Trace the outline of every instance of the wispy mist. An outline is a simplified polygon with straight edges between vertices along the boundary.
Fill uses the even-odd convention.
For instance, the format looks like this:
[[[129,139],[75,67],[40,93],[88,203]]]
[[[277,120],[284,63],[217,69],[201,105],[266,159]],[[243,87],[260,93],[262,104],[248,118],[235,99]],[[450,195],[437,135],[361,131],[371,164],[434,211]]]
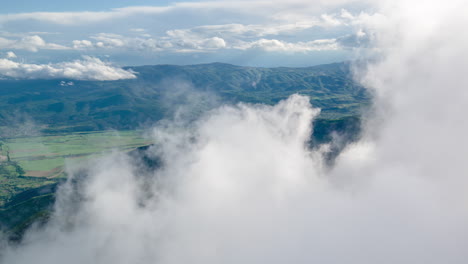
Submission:
[[[323,158],[328,149],[326,145],[312,150],[308,149],[312,120],[320,111],[310,106],[308,98],[296,94],[274,106],[244,104],[220,107],[205,114],[197,121],[181,129],[168,125],[156,127],[152,133],[155,145],[148,151],[161,159],[161,167],[154,172],[140,171],[141,164],[126,155],[117,154],[95,162],[83,171],[70,171],[71,178],[59,191],[55,213],[46,228],[30,231],[22,244],[5,249],[1,260],[6,263],[261,263],[466,263],[468,240],[467,172],[468,142],[466,138],[468,127],[464,122],[468,103],[468,78],[465,72],[468,67],[468,38],[464,32],[467,22],[467,4],[460,1],[430,1],[422,5],[417,1],[393,1],[379,7],[381,15],[363,20],[362,26],[372,33],[372,60],[356,70],[358,79],[376,94],[373,117],[367,122],[361,140],[346,147],[331,169],[325,166]]]

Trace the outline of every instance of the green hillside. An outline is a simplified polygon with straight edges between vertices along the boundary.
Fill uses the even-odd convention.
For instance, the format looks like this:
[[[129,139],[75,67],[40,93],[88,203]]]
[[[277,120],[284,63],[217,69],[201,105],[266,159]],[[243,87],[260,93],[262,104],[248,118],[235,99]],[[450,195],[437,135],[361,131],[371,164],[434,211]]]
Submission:
[[[190,110],[194,113],[213,102],[212,98],[216,98],[216,103],[233,102],[244,102],[274,104],[294,93],[309,95],[314,106],[322,108],[321,119],[338,119],[359,114],[362,106],[369,102],[369,96],[362,87],[353,82],[347,65],[343,63],[324,65],[305,68],[265,68],[243,67],[218,63],[186,66],[163,65],[130,67],[139,77],[132,80],[106,81],[36,80],[0,80],[0,135],[6,137],[21,134],[29,135],[40,132],[48,133],[113,129],[134,129],[169,116],[180,106],[191,103]]]

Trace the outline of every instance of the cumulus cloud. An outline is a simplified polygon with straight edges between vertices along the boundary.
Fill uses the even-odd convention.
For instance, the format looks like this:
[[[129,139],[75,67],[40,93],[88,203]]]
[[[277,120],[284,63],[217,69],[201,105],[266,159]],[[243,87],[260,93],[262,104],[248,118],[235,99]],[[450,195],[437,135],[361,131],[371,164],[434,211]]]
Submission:
[[[358,34],[363,32],[360,26],[365,17],[370,15],[364,12],[355,15],[343,8],[341,11],[312,16],[300,20],[286,21],[270,18],[269,23],[255,24],[241,24],[237,23],[205,25],[179,29],[172,29],[165,31],[163,35],[157,36],[148,34],[146,30],[139,28],[133,28],[129,30],[136,33],[146,33],[135,36],[130,36],[112,33],[101,33],[90,36],[90,40],[73,40],[73,49],[114,49],[153,52],[165,51],[174,52],[192,52],[215,51],[221,49],[245,50],[252,49],[260,49],[265,51],[286,52],[303,52],[325,50],[337,50],[343,47],[356,46],[365,42],[365,36]],[[339,35],[335,38],[318,38],[314,36],[310,41],[303,41],[301,37],[290,38],[296,34],[306,34],[307,30],[329,29],[330,28],[346,27],[349,32],[356,30],[356,34]],[[265,38],[268,36],[275,36],[275,38]]]
[[[211,48],[215,49],[222,48],[226,47],[226,43],[224,40],[224,39],[217,37],[211,37],[213,38],[204,39],[202,43],[202,47],[203,46],[207,48]]]
[[[160,51],[180,52],[201,51],[207,51],[225,48],[227,45],[224,39],[218,37],[200,38],[169,38],[165,37],[157,39],[151,37],[128,37],[116,34],[100,33],[90,37],[95,41],[85,40],[73,40],[73,47],[76,49],[113,49],[130,50],[151,52]]]
[[[246,42],[234,47],[241,50],[250,49],[259,49],[267,51],[297,52],[317,51],[322,50],[337,50],[338,46],[335,39],[324,39],[311,41],[307,42],[303,42],[291,43],[279,40],[273,39],[261,39],[256,41],[250,42]]]
[[[246,50],[247,49],[262,49],[266,51],[285,51],[296,52],[300,51],[304,52],[308,51],[325,50],[334,50],[338,48],[334,39],[320,39],[309,41],[288,42],[280,39],[266,39],[261,37],[272,35],[290,34],[314,27],[329,25],[329,22],[317,21],[312,20],[290,24],[266,25],[252,25],[234,24],[214,25],[200,26],[195,28],[170,30],[166,32],[169,40],[174,42],[183,43],[193,43],[193,47],[197,47],[201,49],[208,47],[217,48],[226,48]],[[212,43],[216,41],[217,45],[203,45],[207,43]]]
[[[175,39],[170,41],[170,45],[174,51],[179,52],[202,51],[206,51],[225,48],[227,43],[222,38],[216,37],[211,38],[195,39]]]
[[[335,50],[340,48],[336,39],[321,39],[304,42],[288,42],[276,39],[262,39],[250,41],[246,41],[239,39],[228,41],[219,37],[203,37],[194,35],[189,37],[184,34],[180,35],[173,32],[169,34],[171,36],[158,39],[150,38],[134,38],[113,34],[102,33],[91,37],[95,42],[87,40],[77,40],[73,41],[73,48],[78,49],[119,49],[145,51],[195,52],[206,51],[212,51],[222,49],[242,50],[257,49],[266,51],[287,52],[303,52],[325,50]]]
[[[93,48],[94,46],[94,45],[91,41],[87,40],[75,40],[71,43],[73,44],[73,49],[84,49]]]
[[[6,59],[0,59],[0,76],[22,79],[53,79],[62,78],[80,80],[108,80],[129,79],[136,78],[135,74],[130,71],[115,67],[96,58],[88,57],[84,57],[84,60],[77,60],[70,62],[65,62],[50,64],[33,64],[21,63]]]
[[[199,26],[193,28],[168,30],[167,35],[171,37],[184,38],[193,38],[221,36],[228,38],[247,38],[271,36],[272,35],[289,34],[296,33],[314,27],[323,27],[332,25],[335,26],[341,24],[336,22],[332,23],[312,17],[307,21],[303,21],[292,24],[250,24],[246,25],[242,24],[232,24],[210,25]]]
[[[125,40],[123,36],[116,34],[105,33],[101,33],[91,37],[97,41],[97,45],[101,47],[106,47],[117,48],[125,46],[129,42]]]
[[[32,52],[36,52],[41,49],[52,50],[63,50],[68,48],[64,46],[52,43],[47,43],[44,39],[37,35],[33,35],[31,36],[26,36],[19,39],[14,40],[12,39],[8,39],[0,37],[0,49],[16,49],[27,50]]]
[[[94,32],[89,36],[83,39],[83,34],[78,38],[74,36],[68,36],[68,41],[71,45],[69,49],[77,50],[118,49],[132,52],[137,51],[156,52],[160,51],[179,52],[196,52],[239,47],[238,43],[255,42],[258,46],[267,39],[298,44],[294,45],[293,50],[318,50],[314,48],[306,48],[312,44],[307,42],[315,40],[336,38],[341,36],[330,36],[322,37],[315,35],[311,38],[309,34],[315,30],[344,26],[349,27],[358,16],[347,11],[336,12],[335,8],[343,1],[331,1],[327,3],[318,0],[316,5],[303,0],[297,1],[277,2],[273,4],[263,1],[178,2],[164,6],[139,6],[119,8],[100,12],[41,12],[0,15],[0,23],[14,28],[17,24],[21,26],[37,20],[43,22],[39,27],[45,31],[52,26],[47,23],[59,24],[64,35],[70,35],[66,30],[73,25],[73,32]],[[35,51],[42,49],[65,49],[64,46],[43,43],[35,36],[36,40],[27,39],[25,45],[9,44]],[[116,22],[116,30],[111,33],[95,33],[103,24]],[[157,27],[147,23],[148,19],[161,22],[171,21],[174,16],[191,18],[169,23],[159,23]],[[280,43],[275,50],[282,50]],[[219,20],[227,22],[219,25]],[[195,21],[204,21],[202,25]],[[246,21],[240,24],[236,21]]]
[[[10,59],[18,57],[17,56],[14,52],[10,51],[6,53],[6,58]]]
[[[73,86],[74,84],[74,83],[70,81],[66,82],[67,81],[61,81],[60,84],[60,86]]]

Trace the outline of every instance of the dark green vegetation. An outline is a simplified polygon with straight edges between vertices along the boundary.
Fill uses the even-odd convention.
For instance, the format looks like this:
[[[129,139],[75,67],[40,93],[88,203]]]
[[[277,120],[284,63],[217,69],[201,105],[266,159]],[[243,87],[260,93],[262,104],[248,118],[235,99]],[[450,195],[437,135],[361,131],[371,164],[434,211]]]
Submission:
[[[40,187],[27,190],[17,195],[7,203],[0,207],[0,231],[3,231],[10,240],[19,240],[26,229],[34,223],[39,223],[47,220],[51,212],[51,209],[55,200],[55,192],[57,188],[58,181],[57,183],[44,185]]]
[[[222,104],[240,102],[273,104],[295,93],[308,95],[313,105],[323,110],[315,122],[311,145],[330,141],[334,134],[338,134],[346,141],[354,140],[359,132],[360,114],[371,99],[366,90],[353,81],[347,64],[340,63],[303,68],[264,68],[242,67],[225,64],[215,63],[202,65],[180,66],[167,65],[128,67],[137,73],[138,79],[113,81],[25,80],[0,80],[0,137],[2,145],[0,156],[0,227],[13,239],[19,239],[24,229],[37,220],[47,221],[57,184],[65,178],[63,170],[64,163],[94,157],[100,153],[113,149],[126,150],[138,148],[150,144],[132,130],[150,125],[164,118],[193,118],[203,111]],[[127,130],[116,137],[113,132],[101,132],[106,129]],[[339,151],[342,146],[333,146],[331,157]],[[145,158],[147,163],[155,162]]]
[[[0,163],[0,231],[6,232],[11,239],[16,239],[20,238],[23,231],[27,227],[34,221],[49,213],[48,207],[52,204],[53,198],[52,186],[56,185],[58,180],[50,180],[46,178],[25,177],[23,169],[14,161],[2,159]]]

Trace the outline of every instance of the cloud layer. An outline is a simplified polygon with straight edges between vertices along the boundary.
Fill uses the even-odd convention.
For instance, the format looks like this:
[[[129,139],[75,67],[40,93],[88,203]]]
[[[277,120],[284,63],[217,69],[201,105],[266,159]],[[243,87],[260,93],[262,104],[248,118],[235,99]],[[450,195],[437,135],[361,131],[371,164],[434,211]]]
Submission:
[[[220,13],[222,16],[226,14],[238,14],[256,15],[259,19],[268,18],[273,18],[279,21],[296,21],[304,19],[309,20],[311,14],[316,14],[330,9],[342,7],[344,3],[349,5],[349,1],[315,1],[312,6],[309,1],[301,0],[287,1],[289,2],[279,1],[266,2],[264,1],[244,1],[210,1],[188,2],[177,2],[164,6],[132,6],[121,8],[115,8],[108,11],[94,12],[85,11],[83,12],[38,12],[0,15],[0,24],[7,24],[12,22],[29,20],[62,25],[76,25],[102,23],[115,20],[148,15],[155,16],[161,16],[174,13],[191,14],[199,12]]]
[[[294,1],[269,3],[264,1],[217,1],[213,2],[180,2],[163,6],[143,6],[127,7],[98,12],[44,12],[9,14],[0,14],[0,25],[4,31],[0,33],[0,49],[16,49],[40,53],[26,55],[31,58],[44,58],[43,54],[47,52],[47,56],[69,56],[86,55],[98,57],[104,54],[117,57],[124,62],[118,62],[129,66],[128,61],[136,60],[141,64],[151,63],[148,58],[159,59],[163,58],[168,61],[154,63],[174,63],[175,58],[183,56],[192,64],[197,57],[199,62],[216,61],[234,63],[234,58],[240,54],[252,58],[252,54],[258,53],[273,57],[280,53],[295,57],[291,62],[303,60],[305,54],[314,57],[318,51],[326,51],[342,57],[346,50],[337,40],[353,33],[357,24],[355,20],[360,17],[356,12],[346,11],[347,7],[354,7],[342,1],[316,1],[313,5],[308,1]],[[272,66],[265,63],[261,66]],[[303,66],[318,63],[313,62]]]
[[[137,78],[133,72],[114,67],[104,62],[97,58],[85,57],[84,60],[78,60],[71,62],[64,62],[52,64],[31,64],[15,62],[9,59],[0,59],[0,76],[9,77],[19,79],[63,79],[86,80],[97,80],[101,81],[125,79],[130,79]]]

